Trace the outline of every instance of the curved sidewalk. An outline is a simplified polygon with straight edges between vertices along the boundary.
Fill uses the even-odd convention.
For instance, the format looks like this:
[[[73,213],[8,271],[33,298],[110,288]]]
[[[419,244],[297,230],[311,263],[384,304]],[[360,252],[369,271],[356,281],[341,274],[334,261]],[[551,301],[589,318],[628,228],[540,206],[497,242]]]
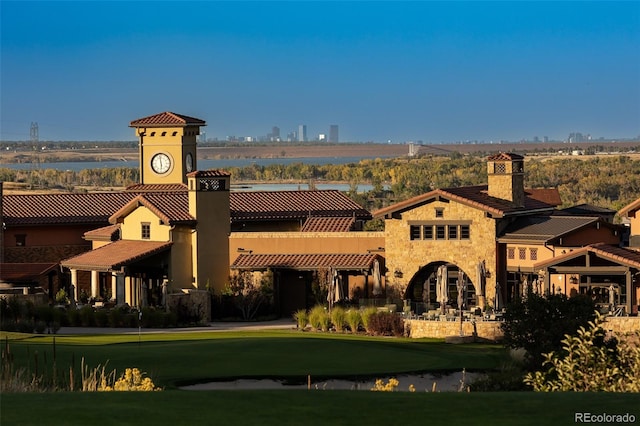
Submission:
[[[265,330],[274,329],[285,330],[296,329],[296,323],[291,319],[277,319],[279,320],[256,322],[213,322],[209,323],[205,326],[193,327],[169,328],[121,328],[99,327],[61,327],[56,334],[59,335],[100,334],[139,334],[190,332],[207,332],[248,330]]]

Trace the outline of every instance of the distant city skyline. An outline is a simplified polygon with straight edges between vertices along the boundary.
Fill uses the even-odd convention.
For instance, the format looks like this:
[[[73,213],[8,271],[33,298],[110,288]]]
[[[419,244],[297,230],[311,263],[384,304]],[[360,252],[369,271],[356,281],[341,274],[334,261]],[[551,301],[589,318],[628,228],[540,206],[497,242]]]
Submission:
[[[206,120],[206,138],[224,140],[230,136],[256,138],[273,134],[276,127],[282,140],[299,131],[300,124],[307,125],[307,139],[312,140],[322,134],[331,139],[330,125],[339,125],[340,142],[415,142],[431,143],[473,141],[565,140],[576,134],[609,139],[640,137],[640,2],[527,1],[517,2],[366,2],[260,2],[86,1],[68,2],[2,1],[0,5],[0,140],[30,140],[31,123],[38,123],[40,140],[135,140],[129,121],[166,110]]]

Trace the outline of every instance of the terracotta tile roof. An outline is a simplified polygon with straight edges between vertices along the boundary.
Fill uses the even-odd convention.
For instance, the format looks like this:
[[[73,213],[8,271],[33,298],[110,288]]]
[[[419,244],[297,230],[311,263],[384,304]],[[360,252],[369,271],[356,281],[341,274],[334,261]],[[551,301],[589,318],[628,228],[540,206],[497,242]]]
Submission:
[[[557,188],[536,188],[534,189],[525,189],[525,195],[530,198],[556,207],[562,204],[562,200],[559,192]]]
[[[7,226],[27,225],[64,224],[73,224],[106,225],[110,216],[123,205],[131,200],[136,194],[117,192],[109,192],[107,193],[74,193],[50,194],[3,195],[3,220]]]
[[[195,171],[187,174],[188,177],[230,177],[230,173],[223,170],[212,169],[210,170]]]
[[[188,192],[185,185],[180,184],[174,185],[156,184],[158,185],[132,185],[123,192],[93,193],[3,195],[3,219],[7,226],[69,224],[80,224],[106,226],[112,216],[119,217],[133,206],[144,204],[169,223],[188,222],[194,220],[188,212]],[[233,221],[258,220],[305,219],[311,216],[338,217],[352,217],[363,220],[369,219],[371,214],[339,191],[267,191],[230,193],[231,217]],[[136,198],[135,204],[130,203]]]
[[[355,218],[365,220],[371,218],[371,214],[338,190],[322,190],[320,191],[275,191],[235,192],[230,193],[231,216],[234,221],[271,220],[290,219],[304,219],[311,216],[336,217],[355,216]]]
[[[640,252],[603,243],[598,243],[587,246],[536,264],[534,266],[535,269],[556,265],[565,261],[572,259],[591,253],[614,262],[636,268],[640,268]]]
[[[503,161],[520,160],[524,159],[524,157],[520,155],[513,153],[505,153],[501,152],[496,154],[495,154],[488,157],[489,162],[490,161]]]
[[[306,269],[331,268],[342,270],[369,269],[372,265],[374,260],[381,258],[375,254],[240,254],[236,259],[231,266],[232,269],[260,269],[273,268]]]
[[[206,122],[202,120],[184,115],[178,114],[171,112],[164,112],[131,121],[129,127],[153,127],[197,125],[202,126],[206,125]]]
[[[525,213],[552,211],[553,206],[529,196],[525,196],[525,207],[518,207],[509,201],[494,197],[489,196],[487,192],[488,185],[478,185],[452,188],[437,189],[381,209],[373,212],[373,216],[379,218],[394,213],[400,213],[418,207],[435,199],[442,198],[455,201],[490,213],[496,217]]]
[[[67,259],[60,262],[62,266],[72,269],[110,271],[119,269],[123,266],[130,264],[171,248],[172,242],[139,241],[129,240],[119,240],[101,247]]]
[[[551,215],[549,216],[531,216],[519,218],[505,230],[503,234],[498,239],[499,242],[521,241],[549,241],[566,235],[580,229],[599,222],[604,226],[604,223],[596,217],[570,216],[559,216]]]
[[[150,210],[164,222],[164,224],[171,225],[182,223],[196,223],[195,218],[189,213],[188,200],[188,194],[185,190],[180,192],[154,192],[142,193],[118,210],[109,218],[109,222],[114,224],[140,206],[145,206]]]
[[[38,281],[38,278],[56,269],[58,265],[57,263],[2,263],[0,266],[0,281],[8,283],[12,283],[31,282]]]
[[[618,215],[622,217],[635,217],[635,213],[639,210],[640,210],[640,198],[638,198],[638,199],[632,202],[618,211]]]
[[[347,232],[351,230],[355,221],[353,217],[310,217],[305,222],[300,232]]]
[[[189,189],[185,184],[179,183],[177,184],[134,184],[126,187],[125,191],[130,192],[138,192],[136,193],[145,192],[167,192],[182,191],[186,191]]]
[[[107,241],[114,241],[119,239],[120,224],[115,224],[95,229],[84,233],[84,237],[86,240]]]

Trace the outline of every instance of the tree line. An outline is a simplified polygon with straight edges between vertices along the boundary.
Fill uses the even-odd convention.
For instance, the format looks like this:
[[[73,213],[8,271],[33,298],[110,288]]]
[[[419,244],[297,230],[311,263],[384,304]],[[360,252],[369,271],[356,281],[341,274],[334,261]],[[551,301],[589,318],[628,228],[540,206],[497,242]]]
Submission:
[[[372,210],[425,193],[433,189],[483,184],[487,182],[486,158],[482,156],[465,156],[455,153],[449,156],[426,156],[410,158],[365,159],[358,163],[317,165],[304,163],[261,165],[228,168],[233,182],[259,181],[264,182],[293,181],[309,183],[330,182],[348,183],[350,187],[348,193],[355,201]],[[564,157],[553,159],[528,159],[525,163],[525,186],[529,188],[558,188],[565,207],[585,203],[618,210],[640,196],[640,160],[623,155],[605,155],[589,157]],[[20,182],[32,187],[61,189],[71,191],[87,186],[122,187],[139,182],[139,172],[137,168],[113,168],[85,169],[78,171],[65,171],[50,169],[15,170],[0,167],[0,180],[8,182]],[[361,194],[355,189],[362,184],[371,184],[373,189]]]

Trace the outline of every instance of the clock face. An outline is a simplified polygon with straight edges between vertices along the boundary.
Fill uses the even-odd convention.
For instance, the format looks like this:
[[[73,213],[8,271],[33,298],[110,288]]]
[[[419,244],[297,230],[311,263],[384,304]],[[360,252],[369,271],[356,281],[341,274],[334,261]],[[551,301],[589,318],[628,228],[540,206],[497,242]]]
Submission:
[[[193,157],[191,153],[187,153],[186,157],[185,158],[185,168],[187,172],[192,172],[193,170]]]
[[[151,160],[151,166],[154,172],[161,174],[168,172],[171,167],[171,159],[168,155],[163,153],[160,153],[153,156]]]

